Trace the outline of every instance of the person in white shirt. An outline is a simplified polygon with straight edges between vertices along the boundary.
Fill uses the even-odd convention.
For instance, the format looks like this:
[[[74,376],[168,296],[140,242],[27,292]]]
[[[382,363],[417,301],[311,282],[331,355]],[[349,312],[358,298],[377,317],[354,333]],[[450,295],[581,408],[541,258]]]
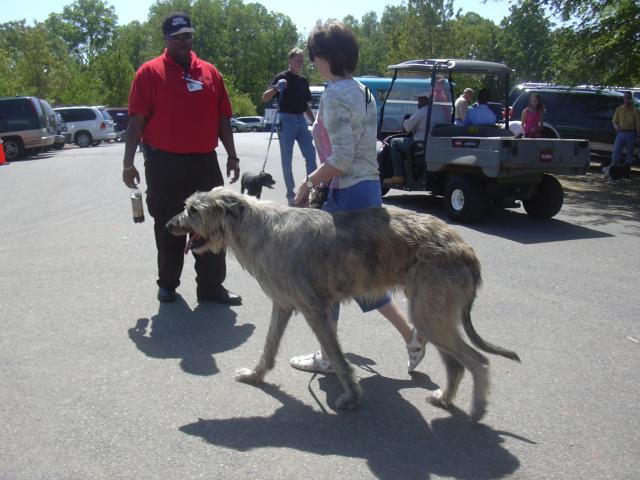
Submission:
[[[430,109],[430,99],[427,93],[424,92],[417,95],[418,103],[418,109],[409,118],[404,121],[403,126],[404,130],[410,134],[409,136],[392,138],[390,145],[390,151],[393,169],[393,173],[392,177],[382,180],[384,185],[392,185],[401,186],[405,184],[406,180],[406,176],[404,164],[404,160],[409,151],[411,144],[416,141],[425,141],[426,132],[427,118],[429,114],[429,110],[432,110],[431,117],[430,126],[451,123],[446,117],[443,109],[439,108]]]
[[[454,125],[462,126],[466,117],[469,106],[473,99],[475,92],[470,88],[466,88],[463,93],[455,102],[454,107],[455,114]]]

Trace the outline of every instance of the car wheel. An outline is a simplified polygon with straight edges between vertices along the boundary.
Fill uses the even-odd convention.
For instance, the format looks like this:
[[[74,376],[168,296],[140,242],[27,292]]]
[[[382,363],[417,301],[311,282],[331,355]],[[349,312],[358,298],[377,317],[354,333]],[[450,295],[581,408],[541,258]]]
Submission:
[[[251,132],[257,132],[258,130],[258,128],[254,126],[255,127],[251,127]]]
[[[444,208],[449,217],[453,220],[462,223],[476,221],[482,217],[488,204],[485,186],[481,181],[473,178],[461,176],[455,176],[450,179],[445,188],[444,195]]]
[[[232,126],[231,128],[233,133],[237,133],[238,132],[238,128],[236,126]]]
[[[562,186],[556,178],[548,174],[543,174],[542,182],[538,186],[536,193],[531,198],[523,200],[523,206],[528,215],[534,218],[547,219],[554,217],[562,208],[564,195]]]
[[[80,132],[76,135],[76,139],[75,142],[79,147],[84,148],[90,147],[93,141],[91,134],[87,132]]]
[[[3,144],[5,156],[6,160],[11,161],[20,159],[24,157],[25,153],[24,147],[20,138],[14,137],[9,138],[3,138]]]

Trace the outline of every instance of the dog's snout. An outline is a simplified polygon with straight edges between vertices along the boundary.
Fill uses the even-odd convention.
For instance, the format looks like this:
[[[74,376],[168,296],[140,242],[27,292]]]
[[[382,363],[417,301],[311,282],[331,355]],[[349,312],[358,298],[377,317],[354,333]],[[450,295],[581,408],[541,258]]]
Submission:
[[[180,225],[179,220],[180,214],[179,214],[170,219],[166,224],[165,227],[170,233],[175,234],[181,234],[181,232],[179,232],[179,227]]]

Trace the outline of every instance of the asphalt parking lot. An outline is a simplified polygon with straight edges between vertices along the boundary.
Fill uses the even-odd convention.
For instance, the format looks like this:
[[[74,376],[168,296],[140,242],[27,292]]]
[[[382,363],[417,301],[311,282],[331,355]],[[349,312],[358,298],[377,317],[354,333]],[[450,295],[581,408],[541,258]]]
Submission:
[[[255,365],[269,324],[270,302],[254,280],[229,256],[227,287],[243,295],[244,305],[232,308],[196,302],[193,259],[188,256],[176,304],[159,304],[155,297],[155,248],[151,218],[139,225],[132,222],[129,193],[120,180],[123,144],[106,144],[86,149],[69,148],[0,167],[0,285],[0,479],[303,479],[319,477],[371,479],[636,479],[640,470],[640,386],[640,309],[636,300],[640,283],[640,177],[611,185],[594,170],[584,177],[562,179],[567,191],[564,208],[553,221],[530,220],[522,209],[494,211],[481,224],[454,226],[476,251],[483,265],[484,282],[472,314],[477,331],[487,340],[519,352],[522,364],[491,356],[492,384],[488,416],[477,427],[467,423],[471,382],[465,375],[452,413],[433,407],[424,399],[444,381],[444,369],[433,346],[413,377],[406,373],[406,351],[400,338],[378,313],[364,315],[352,304],[344,308],[338,334],[364,390],[362,407],[354,412],[336,412],[332,406],[341,389],[334,376],[311,376],[289,368],[288,358],[318,348],[302,317],[292,318],[281,347],[276,366],[260,389],[233,381],[234,369]],[[235,136],[242,169],[258,171],[264,160],[269,133],[244,133]],[[389,193],[384,204],[446,218],[438,199],[414,193]],[[285,202],[277,142],[273,144],[266,168],[277,181],[275,190],[263,190],[263,199]],[[294,157],[296,179],[302,179],[303,161],[297,148]]]

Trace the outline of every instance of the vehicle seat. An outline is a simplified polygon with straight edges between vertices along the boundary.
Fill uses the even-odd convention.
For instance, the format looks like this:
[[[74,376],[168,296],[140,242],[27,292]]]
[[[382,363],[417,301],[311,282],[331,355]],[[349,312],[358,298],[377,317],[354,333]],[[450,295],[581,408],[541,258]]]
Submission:
[[[437,137],[456,137],[460,136],[483,137],[511,137],[515,134],[509,130],[504,129],[494,125],[470,126],[438,125],[432,129],[432,136]]]

